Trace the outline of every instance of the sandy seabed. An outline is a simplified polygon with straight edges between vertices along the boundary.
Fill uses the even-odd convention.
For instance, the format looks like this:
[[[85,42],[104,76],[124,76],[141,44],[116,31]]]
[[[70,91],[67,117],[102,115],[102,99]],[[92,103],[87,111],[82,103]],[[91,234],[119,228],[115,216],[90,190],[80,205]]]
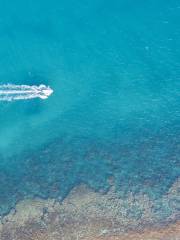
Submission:
[[[72,190],[68,196],[62,201],[58,201],[53,199],[41,200],[43,199],[23,200],[16,204],[16,208],[12,209],[10,213],[1,219],[0,230],[0,240],[132,240],[180,240],[180,224],[177,207],[172,212],[172,214],[166,222],[159,224],[159,220],[158,215],[154,214],[153,209],[153,203],[146,195],[140,194],[136,197],[131,194],[124,200],[120,199],[117,195],[112,185],[112,187],[108,193],[104,194],[96,192],[84,185],[80,185]],[[173,199],[179,195],[180,181],[178,180],[171,188],[164,198],[165,203],[169,199]],[[135,209],[139,209],[141,213],[140,217],[130,213]]]

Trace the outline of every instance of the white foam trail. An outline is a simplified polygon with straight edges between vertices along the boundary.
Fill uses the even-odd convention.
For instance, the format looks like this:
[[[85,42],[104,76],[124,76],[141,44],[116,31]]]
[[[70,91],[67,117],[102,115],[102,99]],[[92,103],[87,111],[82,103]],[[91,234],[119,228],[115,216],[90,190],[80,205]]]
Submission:
[[[33,86],[26,85],[22,85],[6,84],[2,84],[4,85],[0,85],[0,101],[7,101],[20,100],[24,100],[28,99],[37,98],[45,99],[49,97],[53,92],[53,90],[48,86],[46,86],[42,84],[38,86],[32,85]]]

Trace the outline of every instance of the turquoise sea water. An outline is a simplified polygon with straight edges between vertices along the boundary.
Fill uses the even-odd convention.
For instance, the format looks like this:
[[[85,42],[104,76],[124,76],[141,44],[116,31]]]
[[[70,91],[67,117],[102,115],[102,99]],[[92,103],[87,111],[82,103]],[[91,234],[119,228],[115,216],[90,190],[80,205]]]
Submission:
[[[6,1],[0,0],[0,83],[27,84],[39,85],[41,83],[52,86],[54,94],[46,100],[35,99],[31,100],[7,102],[0,102],[0,214],[6,214],[19,199],[38,197],[46,198],[51,197],[64,198],[73,187],[81,183],[85,183],[97,191],[107,191],[109,187],[108,178],[113,176],[117,191],[124,197],[129,190],[135,193],[142,191],[147,193],[154,199],[160,198],[180,175],[179,149],[180,131],[179,91],[180,73],[180,2],[176,0],[171,2],[167,0],[132,1],[128,0],[110,1],[93,0],[31,1]]]

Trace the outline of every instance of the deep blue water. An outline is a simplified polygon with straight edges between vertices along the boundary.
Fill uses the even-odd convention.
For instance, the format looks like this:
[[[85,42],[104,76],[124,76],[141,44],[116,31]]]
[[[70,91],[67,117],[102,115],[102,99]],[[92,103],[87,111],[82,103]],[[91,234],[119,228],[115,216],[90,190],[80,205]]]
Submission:
[[[172,1],[164,0],[132,1],[128,0],[108,1],[95,0],[41,1],[6,1],[0,0],[0,83],[29,84],[38,84],[43,83],[51,86],[55,93],[46,100],[30,100],[4,103],[0,101],[0,213],[4,214],[20,199],[38,196],[44,198],[51,197],[64,198],[73,187],[84,182],[97,191],[107,191],[109,187],[108,178],[113,176],[117,191],[124,197],[129,190],[135,193],[141,191],[146,192],[153,198],[160,198],[180,175],[179,147],[180,133],[179,89],[180,75],[180,2],[176,0]]]

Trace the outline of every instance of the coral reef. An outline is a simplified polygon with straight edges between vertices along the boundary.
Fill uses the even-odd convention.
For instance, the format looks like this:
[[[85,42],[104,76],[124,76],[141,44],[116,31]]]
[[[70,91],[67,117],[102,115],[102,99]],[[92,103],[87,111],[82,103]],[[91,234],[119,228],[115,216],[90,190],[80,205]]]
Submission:
[[[180,239],[180,223],[178,220],[178,210],[176,206],[170,217],[168,217],[164,223],[159,222],[159,215],[154,212],[153,205],[153,201],[148,198],[148,196],[141,194],[134,196],[130,193],[126,199],[120,199],[112,186],[108,193],[104,194],[96,192],[84,185],[80,185],[72,190],[68,196],[62,201],[51,199],[44,200],[40,199],[24,200],[17,203],[16,208],[11,210],[9,214],[2,218],[0,228],[1,240],[73,240],[124,240],[128,239],[139,240],[176,240]],[[170,189],[166,196],[161,200],[163,204],[178,197],[180,183],[179,179]]]

